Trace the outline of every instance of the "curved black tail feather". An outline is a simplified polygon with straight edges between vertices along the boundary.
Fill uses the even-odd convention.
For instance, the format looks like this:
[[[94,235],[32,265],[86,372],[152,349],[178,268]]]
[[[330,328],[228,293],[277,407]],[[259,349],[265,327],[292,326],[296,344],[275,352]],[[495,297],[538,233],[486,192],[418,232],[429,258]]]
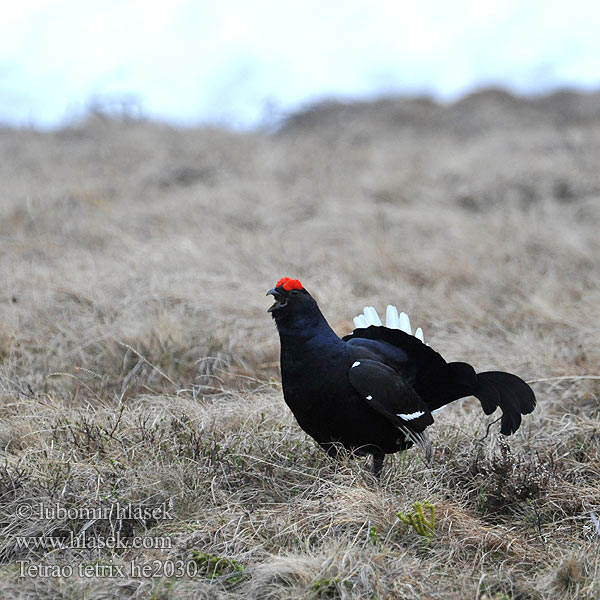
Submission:
[[[501,434],[510,435],[517,431],[521,423],[521,416],[532,412],[536,404],[536,399],[533,391],[527,383],[515,375],[509,373],[496,371],[477,373],[477,387],[472,394],[479,399],[484,412],[488,415],[494,412],[496,408],[500,407],[502,411],[501,424]]]

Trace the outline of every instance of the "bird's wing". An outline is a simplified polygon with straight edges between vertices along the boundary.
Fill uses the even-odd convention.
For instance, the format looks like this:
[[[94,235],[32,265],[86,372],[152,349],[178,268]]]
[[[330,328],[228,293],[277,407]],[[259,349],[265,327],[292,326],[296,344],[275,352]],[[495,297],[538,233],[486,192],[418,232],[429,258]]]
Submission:
[[[366,342],[370,346],[376,346],[386,353],[390,352],[389,348],[400,349],[416,367],[417,371],[432,370],[437,370],[447,363],[440,354],[414,336],[401,330],[372,325],[365,328],[357,328],[352,333],[341,338],[346,342],[359,345],[365,344],[364,340],[369,340],[373,342]]]
[[[383,362],[389,363],[401,369],[420,398],[433,410],[455,399],[472,394],[478,385],[476,373],[469,364],[457,362],[447,363],[441,355],[415,337],[402,331],[379,326],[355,329],[352,334],[345,336],[343,340],[353,345],[363,346],[380,355]],[[406,356],[402,365],[398,360],[402,355]]]
[[[408,436],[413,441],[419,442],[421,438],[420,434],[428,426],[433,423],[433,418],[425,403],[408,383],[393,369],[387,365],[372,359],[362,359],[355,362],[349,370],[348,377],[351,384],[365,402]]]

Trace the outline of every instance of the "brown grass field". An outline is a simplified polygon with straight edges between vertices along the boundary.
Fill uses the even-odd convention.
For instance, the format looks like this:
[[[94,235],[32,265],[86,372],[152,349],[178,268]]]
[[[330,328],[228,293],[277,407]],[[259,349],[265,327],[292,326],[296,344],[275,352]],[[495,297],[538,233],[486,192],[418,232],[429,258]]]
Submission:
[[[291,116],[277,133],[235,133],[213,128],[179,129],[151,122],[91,116],[85,123],[53,132],[0,130],[0,598],[317,599],[529,600],[557,598],[598,600],[600,591],[600,457],[600,96],[563,92],[529,101],[490,89],[444,107],[424,99],[399,99],[352,105],[324,104]],[[466,360],[480,370],[509,370],[532,382],[539,404],[514,437],[503,439],[474,399],[467,399],[439,414],[429,432],[431,460],[416,449],[387,458],[380,484],[371,477],[366,459],[331,461],[297,425],[282,399],[278,368],[278,337],[267,308],[266,290],[283,275],[301,278],[338,334],[346,334],[364,305],[398,304],[447,360]],[[433,504],[436,524],[419,531],[398,518],[417,502]]]

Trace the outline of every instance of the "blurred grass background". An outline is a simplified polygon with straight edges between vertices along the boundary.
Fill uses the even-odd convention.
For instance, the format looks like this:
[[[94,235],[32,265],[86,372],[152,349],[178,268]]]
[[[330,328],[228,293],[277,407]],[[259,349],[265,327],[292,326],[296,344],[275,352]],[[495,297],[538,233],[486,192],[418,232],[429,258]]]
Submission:
[[[600,303],[600,95],[563,92],[534,99],[517,98],[499,90],[486,90],[446,106],[421,98],[316,105],[288,118],[276,132],[235,133],[214,128],[181,129],[137,119],[91,115],[84,123],[52,132],[4,128],[0,133],[0,447],[2,451],[2,575],[8,597],[97,597],[414,598],[598,598],[598,537],[589,514],[600,509],[599,343]],[[480,444],[488,421],[473,401],[450,408],[431,430],[434,460],[426,466],[415,450],[389,461],[380,489],[357,461],[333,465],[293,423],[278,389],[278,339],[264,294],[280,276],[298,277],[317,299],[326,317],[340,336],[351,330],[352,318],[366,305],[396,304],[424,329],[426,340],[448,360],[467,360],[479,370],[509,370],[533,382],[540,406],[507,448],[493,435]],[[174,502],[178,523],[132,523],[131,530],[167,532],[178,543],[169,556],[188,557],[195,551],[238,561],[245,575],[230,585],[226,572],[170,581],[85,579],[18,580],[15,559],[62,562],[148,560],[147,551],[92,555],[23,552],[15,547],[14,536],[79,530],[80,522],[14,522],[14,506],[26,497],[78,506],[117,498],[139,502],[150,497]],[[426,552],[395,514],[427,499],[437,506],[440,535]]]

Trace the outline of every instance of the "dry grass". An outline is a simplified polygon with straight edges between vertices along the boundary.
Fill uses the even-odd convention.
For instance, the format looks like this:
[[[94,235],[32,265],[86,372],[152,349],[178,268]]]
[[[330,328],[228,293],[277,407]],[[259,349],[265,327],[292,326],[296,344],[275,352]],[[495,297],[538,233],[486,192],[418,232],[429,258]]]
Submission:
[[[277,135],[235,134],[210,129],[178,130],[150,123],[95,119],[55,133],[4,130],[0,138],[0,413],[0,545],[2,598],[242,598],[597,599],[600,595],[600,535],[589,513],[600,514],[600,290],[600,115],[598,96],[559,95],[529,102],[491,91],[443,108],[421,99],[318,108],[294,117]],[[441,413],[431,431],[432,459],[428,464],[416,450],[388,458],[381,484],[373,481],[363,460],[332,463],[298,428],[284,404],[277,381],[278,342],[263,293],[282,275],[298,276],[316,297],[335,330],[343,334],[364,305],[399,304],[448,360],[468,360],[480,370],[509,369],[533,382],[540,406],[506,446],[495,430],[483,441],[488,421],[472,400]],[[162,536],[172,541],[171,549],[26,549],[18,546],[18,536],[67,536],[84,528],[95,535]],[[103,520],[15,515],[22,504],[77,508],[109,506],[113,503],[171,507],[173,517]],[[126,567],[124,577],[19,577],[19,561],[48,565],[117,565]],[[139,578],[127,573],[130,561],[194,561],[196,577]],[[397,518],[417,501],[434,503],[437,523],[431,540],[420,536]]]

